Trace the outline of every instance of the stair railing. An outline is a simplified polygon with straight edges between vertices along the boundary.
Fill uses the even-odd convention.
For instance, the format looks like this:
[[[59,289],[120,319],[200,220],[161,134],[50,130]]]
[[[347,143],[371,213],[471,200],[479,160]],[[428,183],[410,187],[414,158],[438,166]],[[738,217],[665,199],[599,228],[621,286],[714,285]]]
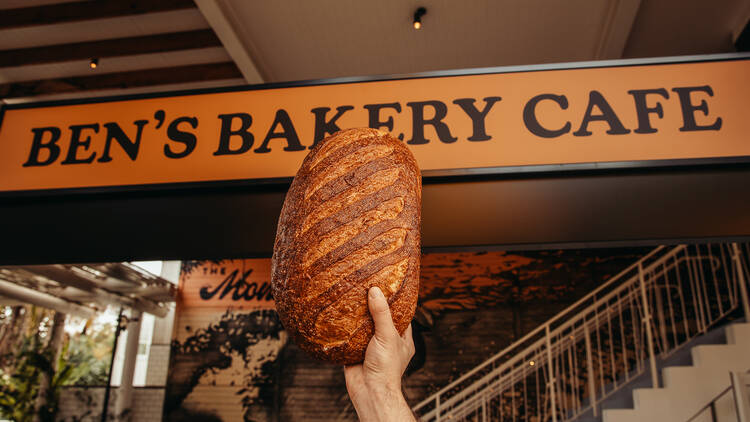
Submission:
[[[708,244],[657,248],[533,331],[418,404],[413,410],[425,421],[455,421],[520,420],[528,422],[567,421],[587,413],[598,417],[601,402],[634,378],[650,371],[652,386],[658,386],[659,376],[656,370],[656,359],[667,357],[693,338],[705,332],[713,325],[747,307],[748,245]]]
[[[712,422],[734,419],[738,422],[750,422],[750,393],[747,391],[750,386],[750,373],[744,372],[729,372],[730,383],[731,384],[685,422],[692,422],[696,420],[705,420],[706,413],[709,413]],[[725,400],[730,401],[733,405],[730,410],[725,404],[719,411],[720,402]],[[730,411],[733,415],[727,415]]]

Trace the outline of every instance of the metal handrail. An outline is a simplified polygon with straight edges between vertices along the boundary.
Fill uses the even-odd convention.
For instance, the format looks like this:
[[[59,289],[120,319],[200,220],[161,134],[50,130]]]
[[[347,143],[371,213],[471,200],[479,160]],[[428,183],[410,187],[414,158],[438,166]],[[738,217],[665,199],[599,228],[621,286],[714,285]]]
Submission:
[[[584,303],[588,300],[607,287],[617,282],[619,278],[636,268],[638,263],[637,261],[588,294],[563,310],[549,320],[543,325],[538,327],[530,332],[514,343],[494,355],[481,364],[441,389],[430,397],[417,404],[414,408],[416,410],[433,401],[434,397],[450,390],[482,369],[500,358],[516,347],[535,335],[544,330],[544,326],[548,325],[553,323],[572,310]],[[659,246],[640,260],[646,260],[665,248],[664,246]]]
[[[730,385],[723,390],[693,415],[693,416],[689,418],[687,422],[691,422],[703,414],[707,409],[711,409],[712,419],[713,422],[717,421],[715,406],[717,402],[725,396],[728,392],[736,393],[736,390],[741,389],[740,382],[744,384],[744,388],[748,386],[747,381],[742,381],[738,374],[729,372]],[[745,403],[739,403],[735,395],[734,399],[735,409],[735,416],[738,422],[745,422],[743,413],[739,409]],[[748,400],[748,397],[743,397],[739,400]],[[744,375],[746,376],[750,371],[743,374],[739,374],[740,376]]]
[[[738,307],[741,297],[743,306],[747,306],[741,250],[734,245],[734,254],[729,254],[729,245],[710,246],[693,246],[693,254],[685,244],[672,248],[658,247],[540,326],[420,403],[413,408],[423,419],[440,421],[443,416],[462,417],[480,411],[486,420],[488,407],[502,413],[504,408],[511,407],[515,419],[515,404],[504,406],[505,394],[510,389],[511,403],[516,394],[514,385],[523,380],[523,408],[530,404],[526,401],[536,399],[538,416],[550,409],[544,416],[556,422],[558,413],[563,411],[569,416],[586,411],[581,403],[586,399],[596,415],[598,403],[616,390],[618,373],[628,379],[631,368],[641,374],[649,363],[654,386],[658,385],[655,363],[656,349],[660,349],[659,356],[665,356],[673,352],[685,339],[705,330]],[[622,345],[622,368],[615,368],[615,338],[612,331],[612,321],[618,318],[631,332],[629,339],[635,343],[632,357],[627,358],[627,346]],[[585,343],[587,375],[581,376],[576,367],[580,356],[572,357],[582,339]],[[612,370],[607,376],[615,382],[615,389],[608,390],[603,373],[603,361],[609,358]],[[579,394],[568,394],[556,403],[557,394],[565,394],[563,382],[572,383]],[[718,285],[716,272],[723,272],[728,287]],[[619,327],[621,344],[628,337],[623,327]],[[601,339],[610,341],[608,350],[599,344]],[[727,267],[737,265],[737,272],[727,273]],[[599,364],[598,368],[593,365],[592,348]],[[527,378],[537,391],[528,391]],[[581,378],[588,380],[588,392],[582,384]],[[632,319],[632,324],[625,324],[624,315]],[[628,367],[630,359],[635,361],[635,368]],[[713,280],[713,295],[707,284]],[[675,306],[681,306],[681,312],[675,312]],[[591,345],[595,336],[597,345]],[[546,383],[540,390],[541,380]],[[667,338],[671,332],[673,340]],[[678,279],[670,281],[670,276]],[[606,326],[608,333],[602,331]]]
[[[707,409],[711,408],[713,416],[715,411],[714,408],[716,402],[729,392],[733,390],[733,386],[730,385],[717,395],[708,403],[699,410],[691,417],[689,418],[687,422],[691,422],[700,416]],[[715,416],[711,420],[716,421]]]
[[[512,357],[490,372],[463,390],[470,391],[482,386],[488,380],[501,373],[522,357],[522,353]],[[638,278],[634,275],[625,283],[601,298],[595,303],[586,308],[586,309],[580,313],[585,315],[586,311],[597,306],[599,302],[605,302],[610,298],[615,295],[628,286],[628,282]],[[569,328],[578,321],[570,319],[560,326],[555,328],[552,336]],[[554,318],[545,323],[517,342],[521,343],[532,334],[539,331],[544,331],[554,320]],[[547,342],[545,337],[536,341],[526,348],[533,349]],[[442,404],[448,406],[456,402],[455,396]],[[537,364],[546,364],[546,359],[543,357]],[[585,324],[591,326],[595,325],[595,321],[591,321]],[[582,327],[576,330],[576,333],[581,333],[584,329]],[[607,311],[614,313],[617,308],[612,308]],[[636,297],[640,292],[635,292],[631,294]],[[509,350],[512,346],[503,351]],[[574,307],[575,305],[568,308]]]

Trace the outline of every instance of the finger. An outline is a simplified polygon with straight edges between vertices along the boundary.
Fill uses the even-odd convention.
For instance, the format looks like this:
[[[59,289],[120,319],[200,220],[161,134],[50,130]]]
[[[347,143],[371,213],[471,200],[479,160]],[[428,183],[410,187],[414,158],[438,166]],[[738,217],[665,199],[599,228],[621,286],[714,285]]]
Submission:
[[[382,292],[378,287],[371,287],[368,294],[368,302],[370,313],[374,321],[375,327],[375,336],[383,340],[389,339],[387,338],[399,335],[395,328],[387,301]]]

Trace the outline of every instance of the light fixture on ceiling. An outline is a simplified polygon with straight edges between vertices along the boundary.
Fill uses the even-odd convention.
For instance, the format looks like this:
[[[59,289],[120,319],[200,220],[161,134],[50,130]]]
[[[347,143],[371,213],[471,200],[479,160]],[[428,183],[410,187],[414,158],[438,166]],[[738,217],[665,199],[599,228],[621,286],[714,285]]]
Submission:
[[[92,69],[96,69],[98,66],[98,58],[92,58],[90,62],[90,68]]]
[[[421,29],[422,25],[421,18],[427,13],[426,8],[422,7],[419,7],[415,12],[414,14],[413,27],[418,30]]]

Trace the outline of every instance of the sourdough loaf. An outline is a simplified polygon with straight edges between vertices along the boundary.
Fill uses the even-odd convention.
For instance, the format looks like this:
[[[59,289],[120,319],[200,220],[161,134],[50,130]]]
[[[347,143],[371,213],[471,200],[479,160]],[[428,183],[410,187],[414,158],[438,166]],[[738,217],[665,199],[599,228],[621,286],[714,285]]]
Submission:
[[[396,328],[402,334],[413,318],[417,301],[420,251],[421,178],[415,159],[407,147],[385,132],[367,128],[340,131],[318,143],[305,158],[286,196],[278,224],[272,263],[272,287],[277,310],[284,326],[294,340],[302,349],[323,360],[340,364],[360,363],[375,329],[366,302],[370,286],[378,286],[387,298]]]

